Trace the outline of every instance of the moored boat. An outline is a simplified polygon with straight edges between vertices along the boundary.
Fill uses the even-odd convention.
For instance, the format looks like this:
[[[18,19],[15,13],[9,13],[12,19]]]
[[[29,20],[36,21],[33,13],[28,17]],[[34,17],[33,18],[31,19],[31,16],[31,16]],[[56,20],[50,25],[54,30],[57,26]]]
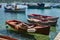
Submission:
[[[27,18],[34,17],[32,18],[42,19],[46,19],[49,20],[47,19],[52,20],[56,20],[60,17],[48,16],[36,14],[31,14],[27,16],[29,17]]]
[[[7,19],[6,24],[10,25],[10,26],[18,31],[18,30],[22,32],[25,32],[23,31],[28,32],[34,32],[44,34],[48,35],[50,31],[50,26],[46,25],[41,25],[37,24],[39,25],[35,24],[28,24],[20,21],[14,20],[8,20]]]
[[[32,21],[36,22],[37,20],[37,23],[46,24],[52,25],[56,25],[59,17],[47,16],[35,14],[32,14],[28,15],[28,21],[31,22]]]
[[[51,6],[44,6],[47,4],[41,3],[24,3],[24,5],[27,5],[29,9],[51,9]]]
[[[53,8],[60,8],[60,4],[54,4],[50,6]]]
[[[7,4],[4,8],[6,13],[7,12],[26,12],[27,6],[26,5],[22,5],[14,4]]]

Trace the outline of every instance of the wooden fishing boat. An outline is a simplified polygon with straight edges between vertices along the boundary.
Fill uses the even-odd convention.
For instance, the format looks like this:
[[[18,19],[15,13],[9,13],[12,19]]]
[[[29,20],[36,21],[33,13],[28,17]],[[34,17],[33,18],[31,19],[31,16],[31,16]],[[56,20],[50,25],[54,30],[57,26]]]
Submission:
[[[35,24],[30,24],[24,23],[20,21],[14,20],[8,20],[7,19],[6,24],[10,25],[10,26],[18,31],[20,30],[22,32],[34,32],[44,34],[48,35],[50,31],[50,26],[45,25],[41,25],[37,24],[39,25]]]
[[[35,18],[40,19],[38,18],[47,19],[52,20],[56,20],[60,17],[48,16],[36,14],[31,14],[27,16],[29,17],[28,18],[32,17]]]
[[[4,7],[6,13],[7,12],[25,12],[27,8],[27,6],[25,5],[20,5],[12,4],[8,4]]]
[[[27,20],[31,23],[39,24],[44,25],[50,25],[55,26],[56,25],[56,21],[54,20],[39,20],[34,18],[30,18]]]
[[[52,25],[56,25],[57,23],[57,21],[59,17],[47,16],[35,14],[30,14],[32,15],[28,15],[28,21],[31,22],[31,21],[36,22],[37,20],[37,23],[46,24]]]
[[[19,39],[12,38],[8,36],[6,36],[0,35],[0,40],[17,40]]]

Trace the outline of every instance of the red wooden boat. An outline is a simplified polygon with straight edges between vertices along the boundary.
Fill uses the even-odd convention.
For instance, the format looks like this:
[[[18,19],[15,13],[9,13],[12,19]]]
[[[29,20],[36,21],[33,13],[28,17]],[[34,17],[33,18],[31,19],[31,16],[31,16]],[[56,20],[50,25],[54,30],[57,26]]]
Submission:
[[[39,21],[37,23],[47,24],[52,25],[56,25],[57,23],[57,21],[59,17],[47,16],[35,14],[32,14],[28,15],[28,20],[30,23],[32,19],[32,23],[33,22]]]
[[[6,23],[7,24],[14,28],[15,29],[19,30],[21,28],[21,29],[25,29],[26,31],[27,27],[26,28],[27,25],[26,24],[20,21],[14,20],[7,20]],[[19,25],[20,25],[20,26],[19,27]],[[22,26],[23,27],[21,27],[21,26]]]
[[[0,35],[0,40],[17,40],[17,39],[9,37],[10,36],[4,36]]]
[[[33,17],[39,19],[46,19],[53,20],[57,20],[59,17],[47,16],[36,14],[31,14],[27,16],[29,17]]]
[[[13,28],[17,30],[20,30],[22,32],[26,31],[27,32],[33,32],[40,33],[48,35],[50,31],[50,26],[45,25],[41,25],[37,24],[39,25],[35,24],[30,24],[24,23],[20,21],[14,20],[7,20],[6,23],[7,24],[11,26]],[[21,24],[22,24],[22,25],[21,26]]]
[[[39,24],[46,25],[56,26],[57,25],[57,21],[55,20],[39,20],[34,18],[30,18],[27,20],[31,23]]]

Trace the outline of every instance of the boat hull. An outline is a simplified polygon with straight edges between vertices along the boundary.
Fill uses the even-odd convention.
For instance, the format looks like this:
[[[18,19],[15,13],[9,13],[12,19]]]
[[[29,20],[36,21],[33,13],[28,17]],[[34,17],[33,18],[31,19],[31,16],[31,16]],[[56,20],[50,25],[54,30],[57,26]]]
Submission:
[[[38,21],[40,22],[36,22],[34,21],[28,20],[28,22],[35,24],[46,25],[56,26],[57,24],[56,20],[55,22],[42,22]]]
[[[44,24],[44,25],[55,25],[56,26],[57,25],[57,21],[58,21],[59,17],[45,16],[44,15],[31,14],[31,15],[28,15],[28,20],[31,23],[32,22],[32,23],[39,23],[39,24]],[[38,20],[38,22],[35,21],[33,20],[32,19]],[[31,18],[32,18],[32,19]],[[32,20],[32,21],[31,20]],[[42,21],[43,20],[43,21]]]
[[[51,7],[46,7],[34,6],[28,6],[29,9],[51,9]]]
[[[14,10],[5,8],[5,12],[25,12],[25,9]]]
[[[31,30],[35,29],[36,31],[33,32],[38,33],[39,33],[47,35],[49,35],[50,30],[50,26],[45,26],[47,25],[43,26],[39,25],[35,26],[37,24],[27,24],[30,25],[35,25],[31,28],[25,28],[27,29],[19,28],[18,30],[14,27],[16,27],[15,23],[13,23],[16,22],[18,22],[14,20],[14,22],[13,22],[13,21],[12,19],[13,24],[9,23],[12,21],[10,20],[11,21],[6,21],[6,25],[7,24],[13,28],[20,32],[24,32],[22,33],[27,32],[29,32],[26,30],[30,30],[33,29]],[[28,27],[30,27],[29,25]],[[19,21],[19,23],[20,23],[20,22]]]

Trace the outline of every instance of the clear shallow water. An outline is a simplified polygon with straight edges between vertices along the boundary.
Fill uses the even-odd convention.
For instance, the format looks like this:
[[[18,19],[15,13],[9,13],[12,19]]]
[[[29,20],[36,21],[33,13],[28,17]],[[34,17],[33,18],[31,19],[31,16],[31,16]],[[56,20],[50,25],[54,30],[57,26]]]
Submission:
[[[6,27],[5,22],[7,20],[16,19],[17,20],[21,20],[23,22],[27,22],[27,17],[28,19],[27,15],[29,14],[33,14],[32,13],[44,15],[53,16],[58,16],[59,18],[58,23],[57,21],[58,26],[56,28],[56,32],[50,32],[50,36],[49,34],[50,40],[53,40],[55,36],[60,30],[60,23],[59,25],[60,21],[60,9],[53,8],[51,9],[27,9],[26,13],[8,13],[4,12],[4,8],[3,8],[5,4],[2,4],[2,8],[0,8],[0,34],[8,35],[16,38],[17,37],[21,40],[29,40],[27,39],[31,40],[35,40],[36,39],[27,38],[20,36],[22,35],[17,35],[14,33],[15,34],[11,33],[10,33],[7,31],[5,25]],[[34,38],[33,36],[32,38]]]

